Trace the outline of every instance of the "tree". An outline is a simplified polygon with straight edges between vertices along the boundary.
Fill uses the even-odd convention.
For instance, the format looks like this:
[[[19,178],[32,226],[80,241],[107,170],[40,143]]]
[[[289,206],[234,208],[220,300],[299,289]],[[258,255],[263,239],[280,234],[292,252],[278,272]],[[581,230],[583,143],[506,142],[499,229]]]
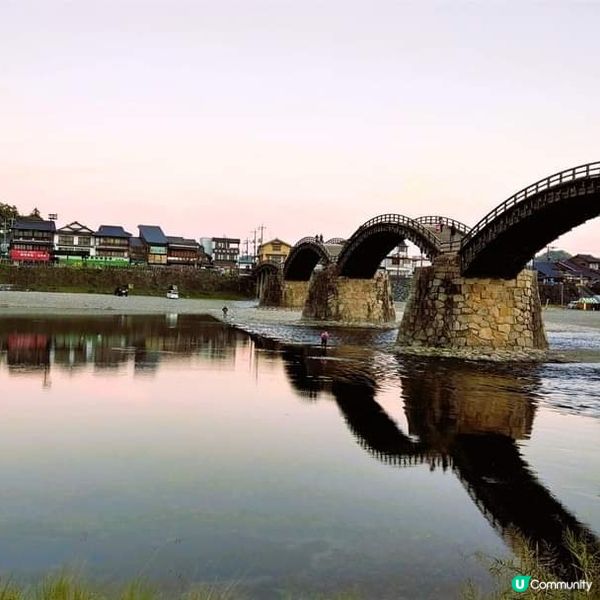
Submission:
[[[36,207],[34,207],[29,216],[29,217],[37,219],[42,219],[39,209]]]
[[[571,257],[571,254],[563,250],[557,249],[545,249],[536,255],[536,259],[544,261],[550,261],[555,262],[565,260]]]
[[[19,218],[19,213],[17,208],[13,205],[6,204],[4,203],[0,203],[0,227],[2,226],[5,220],[9,222],[13,219]]]

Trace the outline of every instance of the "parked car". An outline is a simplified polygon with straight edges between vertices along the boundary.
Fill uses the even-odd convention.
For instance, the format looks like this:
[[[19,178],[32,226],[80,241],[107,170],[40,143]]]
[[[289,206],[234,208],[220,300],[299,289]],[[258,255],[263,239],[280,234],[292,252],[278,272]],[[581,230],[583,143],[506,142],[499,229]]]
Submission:
[[[168,290],[166,296],[169,299],[177,299],[179,298],[178,287],[175,285],[171,285]]]

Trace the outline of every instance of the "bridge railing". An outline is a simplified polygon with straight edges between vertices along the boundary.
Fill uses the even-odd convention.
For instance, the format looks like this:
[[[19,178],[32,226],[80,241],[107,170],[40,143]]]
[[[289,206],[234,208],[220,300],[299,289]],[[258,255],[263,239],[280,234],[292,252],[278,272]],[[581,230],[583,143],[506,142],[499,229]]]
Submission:
[[[388,213],[374,217],[359,227],[353,235],[351,239],[364,230],[378,224],[384,224],[395,223],[408,226],[417,231],[435,247],[440,248],[440,241],[432,232],[414,219],[394,213]]]
[[[600,177],[600,161],[581,165],[552,175],[537,182],[521,190],[496,207],[491,211],[468,232],[462,240],[461,247],[465,247],[468,243],[473,238],[493,220],[501,214],[529,197],[559,185],[572,181],[581,180],[592,177]]]
[[[342,245],[346,243],[346,240],[342,238],[332,238],[327,240],[323,243],[330,245]]]
[[[440,242],[440,247],[443,253],[450,252],[456,252],[460,251],[462,242],[462,237],[461,239],[450,241]]]
[[[310,236],[306,236],[297,241],[294,245],[294,247],[300,245],[304,243],[313,243],[320,244],[322,243],[315,238],[316,237]]]
[[[416,218],[415,221],[423,225],[442,225],[456,228],[456,231],[465,234],[469,232],[470,228],[465,224],[461,222],[451,218],[432,215],[429,215]]]

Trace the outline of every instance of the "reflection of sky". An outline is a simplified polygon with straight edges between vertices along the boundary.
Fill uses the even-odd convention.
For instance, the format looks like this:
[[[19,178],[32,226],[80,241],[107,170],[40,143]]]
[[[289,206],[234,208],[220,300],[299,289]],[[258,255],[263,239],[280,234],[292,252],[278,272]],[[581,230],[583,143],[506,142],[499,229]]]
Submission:
[[[94,569],[130,576],[154,555],[151,574],[166,578],[168,568],[181,568],[189,578],[191,555],[200,576],[285,577],[329,577],[332,569],[348,585],[357,578],[375,584],[370,568],[381,569],[395,581],[425,575],[428,554],[445,564],[450,549],[461,557],[442,568],[441,579],[456,580],[469,562],[464,558],[483,537],[487,549],[501,550],[493,534],[454,478],[430,473],[426,465],[417,469],[394,472],[375,462],[354,443],[333,401],[310,405],[295,400],[281,371],[269,370],[256,378],[241,361],[234,373],[202,368],[200,362],[182,369],[171,363],[151,380],[137,379],[132,386],[131,373],[97,382],[90,371],[73,378],[56,371],[51,390],[43,390],[31,379],[1,378],[6,390],[0,414],[0,472],[6,484],[0,492],[1,566],[5,569],[47,568],[56,561],[83,558]],[[433,497],[441,491],[458,502],[444,504],[430,514]],[[471,526],[468,535],[452,541],[454,525]],[[347,569],[358,560],[365,561],[369,569]],[[404,574],[390,575],[402,563]]]
[[[501,555],[504,545],[453,474],[421,464],[405,470],[378,462],[356,442],[326,386],[312,403],[301,399],[284,372],[281,353],[258,349],[240,334],[227,338],[224,350],[206,357],[200,349],[179,360],[163,360],[152,377],[138,377],[132,356],[115,371],[98,371],[91,362],[72,372],[51,367],[51,387],[41,387],[40,376],[14,377],[4,364],[0,370],[0,474],[3,484],[0,494],[0,572],[33,572],[71,561],[83,562],[95,576],[130,577],[143,573],[166,584],[180,573],[184,580],[233,579],[247,583],[264,598],[276,587],[327,589],[363,586],[375,598],[383,590],[419,591],[419,597],[451,597],[468,576],[484,582],[481,568],[471,557],[475,549]],[[538,410],[531,439],[520,444],[533,469],[567,507],[600,532],[600,513],[590,498],[596,491],[587,466],[576,460],[595,449],[598,421]],[[312,361],[348,374],[375,359],[383,382],[375,398],[404,433],[409,430],[400,384],[386,356],[347,347],[345,356],[317,357]],[[507,374],[486,381],[484,372],[476,380],[484,391],[506,393]],[[509,389],[509,398],[518,397],[518,386]]]
[[[600,438],[600,416],[597,410],[594,418],[586,418],[546,408],[538,411],[531,439],[521,444],[524,457],[530,464],[542,483],[555,492],[563,503],[584,522],[589,524],[595,532],[600,533],[599,481],[600,465],[600,454],[597,449]],[[583,392],[579,399],[585,401],[585,392]]]

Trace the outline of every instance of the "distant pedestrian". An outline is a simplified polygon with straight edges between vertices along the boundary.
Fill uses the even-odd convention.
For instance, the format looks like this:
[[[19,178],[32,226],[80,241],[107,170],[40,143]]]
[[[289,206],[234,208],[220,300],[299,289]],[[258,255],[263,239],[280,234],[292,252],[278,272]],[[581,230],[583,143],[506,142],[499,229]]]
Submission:
[[[223,306],[222,311],[224,320],[225,319],[227,318],[228,310],[227,306]]]
[[[321,345],[322,348],[327,348],[329,337],[329,333],[325,330],[326,331],[322,331],[320,335]]]

